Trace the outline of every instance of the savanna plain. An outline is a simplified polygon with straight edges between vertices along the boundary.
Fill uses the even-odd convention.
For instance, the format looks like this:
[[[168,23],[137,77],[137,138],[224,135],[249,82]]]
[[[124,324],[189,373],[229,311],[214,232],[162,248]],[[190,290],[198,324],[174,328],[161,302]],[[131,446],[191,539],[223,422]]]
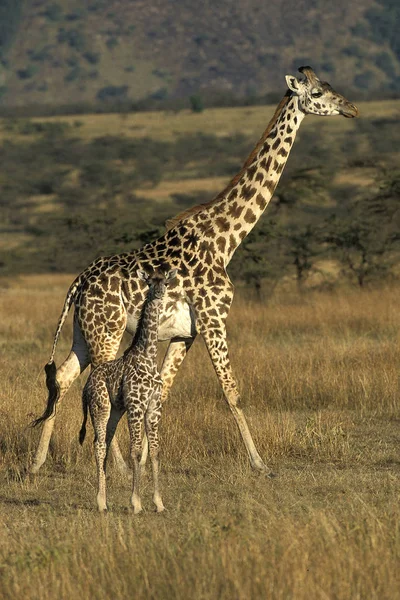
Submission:
[[[182,366],[165,407],[161,427],[161,483],[166,513],[153,512],[150,469],[145,473],[143,491],[144,513],[135,517],[129,507],[131,482],[116,470],[110,457],[108,473],[108,515],[97,514],[96,479],[91,427],[82,449],[77,441],[81,422],[81,394],[86,375],[77,380],[60,406],[47,462],[35,478],[24,477],[41,433],[28,424],[44,410],[46,395],[43,372],[66,291],[75,275],[97,255],[125,251],[159,235],[165,219],[221,190],[237,170],[271,116],[275,107],[249,107],[169,114],[160,112],[1,121],[0,131],[2,217],[0,251],[0,598],[7,599],[186,599],[392,600],[400,596],[399,474],[399,411],[400,329],[397,231],[399,101],[362,105],[358,121],[310,119],[303,128],[277,192],[277,200],[231,264],[231,274],[238,290],[228,322],[229,351],[242,396],[242,404],[259,452],[276,475],[272,480],[253,472],[202,341],[198,338]],[[70,350],[72,318],[70,314],[57,349],[56,362],[59,366]],[[123,420],[117,433],[124,456],[128,456],[127,426]],[[332,230],[332,214],[339,220],[344,232]],[[293,265],[297,256],[304,270],[296,274]],[[327,239],[336,239],[333,250],[327,247]]]
[[[33,480],[22,477],[38,442],[39,431],[30,429],[29,422],[44,409],[45,393],[42,368],[70,276],[42,275],[3,279],[0,298],[2,346],[0,408],[1,419],[0,498],[0,597],[5,598],[201,598],[392,599],[398,597],[400,546],[399,515],[399,336],[398,287],[386,287],[382,289],[276,295],[266,303],[249,300],[244,293],[237,296],[229,321],[230,354],[243,396],[243,405],[259,451],[278,477],[270,480],[252,471],[201,340],[197,340],[184,364],[164,410],[162,426],[162,489],[167,512],[159,515],[152,511],[150,472],[146,472],[143,494],[145,513],[135,517],[129,508],[131,482],[118,473],[111,462],[108,473],[109,511],[104,517],[97,514],[95,465],[90,431],[83,449],[78,444],[83,377],[75,383],[57,413],[56,431],[46,464]],[[58,363],[70,348],[70,319],[59,345]],[[122,421],[118,434],[124,454],[128,454],[127,427]]]

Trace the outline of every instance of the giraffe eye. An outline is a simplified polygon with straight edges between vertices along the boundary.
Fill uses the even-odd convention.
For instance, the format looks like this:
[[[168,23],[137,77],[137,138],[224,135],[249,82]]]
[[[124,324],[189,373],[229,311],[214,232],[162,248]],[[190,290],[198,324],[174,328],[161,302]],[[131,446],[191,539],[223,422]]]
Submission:
[[[313,91],[311,95],[312,95],[313,98],[318,98],[322,96],[322,92],[318,91]]]

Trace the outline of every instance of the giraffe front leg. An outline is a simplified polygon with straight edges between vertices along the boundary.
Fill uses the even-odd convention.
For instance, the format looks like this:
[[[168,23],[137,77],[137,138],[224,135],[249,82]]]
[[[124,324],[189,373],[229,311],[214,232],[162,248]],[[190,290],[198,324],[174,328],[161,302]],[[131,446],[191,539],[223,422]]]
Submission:
[[[133,483],[131,499],[131,504],[134,510],[134,514],[138,514],[142,511],[142,507],[140,493],[141,467],[142,443],[142,427],[144,412],[142,407],[137,401],[139,397],[137,388],[131,390],[125,400],[127,413],[127,417],[130,437],[130,452],[133,469]]]
[[[164,357],[161,369],[161,376],[163,381],[163,385],[161,395],[161,402],[163,403],[167,400],[169,392],[171,388],[176,375],[182,363],[193,343],[195,339],[195,337],[182,340],[171,340],[166,353]],[[149,448],[147,437],[145,434],[143,441],[141,463],[142,469],[145,465],[147,460]]]
[[[262,460],[257,450],[253,440],[245,417],[240,405],[240,396],[237,388],[237,384],[233,375],[228,352],[225,324],[224,323],[218,328],[208,328],[203,325],[201,331],[203,336],[216,373],[223,389],[226,400],[235,419],[247,451],[252,468],[264,473],[270,477],[274,475]]]
[[[163,512],[165,509],[160,492],[159,485],[159,463],[158,459],[159,449],[158,427],[161,416],[161,390],[156,391],[151,400],[145,416],[145,421],[146,435],[148,440],[150,451],[150,457],[152,466],[153,482],[154,488],[153,501],[156,507],[157,512]]]

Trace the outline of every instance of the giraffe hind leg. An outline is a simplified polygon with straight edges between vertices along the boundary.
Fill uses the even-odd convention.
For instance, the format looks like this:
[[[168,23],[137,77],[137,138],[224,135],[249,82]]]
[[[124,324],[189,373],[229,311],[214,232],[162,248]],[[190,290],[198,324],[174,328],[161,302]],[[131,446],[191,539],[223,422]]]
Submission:
[[[78,324],[74,319],[74,334],[73,345],[70,354],[61,366],[56,370],[54,386],[49,391],[48,405],[44,413],[45,418],[36,420],[40,422],[43,420],[43,425],[40,440],[32,463],[27,472],[31,474],[36,474],[44,463],[46,459],[51,438],[55,423],[56,409],[60,402],[72,383],[86,368],[90,363],[89,353],[84,339]],[[49,365],[47,374],[49,379],[54,377],[54,373],[49,371],[54,368]],[[57,397],[51,396],[56,389]]]
[[[271,478],[275,476],[274,474],[262,460],[257,450],[251,435],[244,413],[240,406],[240,397],[236,381],[233,375],[228,353],[225,327],[215,331],[204,326],[202,333],[216,373],[224,392],[225,398],[234,417],[246,449],[252,468],[266,475]]]
[[[105,389],[102,396],[103,404],[107,403],[106,408],[91,410],[92,421],[95,432],[95,438],[94,442],[96,462],[97,467],[98,483],[97,504],[99,512],[104,512],[108,510],[106,496],[106,465],[110,446],[120,419],[123,413],[110,405],[107,390]]]

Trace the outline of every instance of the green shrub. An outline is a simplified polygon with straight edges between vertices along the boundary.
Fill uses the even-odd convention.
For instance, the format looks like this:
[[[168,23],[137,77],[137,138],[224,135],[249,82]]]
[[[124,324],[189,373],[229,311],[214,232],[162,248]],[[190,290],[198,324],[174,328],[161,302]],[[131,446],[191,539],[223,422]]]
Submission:
[[[116,46],[118,45],[119,41],[117,37],[113,36],[111,37],[109,37],[106,42],[107,47],[111,50],[112,49]]]
[[[43,15],[48,19],[51,21],[59,21],[62,17],[63,11],[60,5],[56,3],[51,3],[53,4],[48,5],[44,11],[43,10]]]
[[[61,27],[58,32],[57,39],[59,43],[66,43],[72,48],[80,52],[84,50],[86,43],[85,37],[83,33],[78,29],[66,29]]]
[[[25,69],[21,69],[17,70],[17,74],[20,79],[29,79],[34,76],[37,71],[37,67],[33,65],[28,65]]]
[[[99,53],[90,51],[87,51],[83,53],[83,57],[91,64],[97,64],[99,61],[100,57]]]
[[[366,70],[361,73],[355,76],[354,79],[354,83],[356,87],[358,87],[362,89],[368,89],[372,86],[374,79],[374,73],[370,70]]]
[[[196,94],[189,97],[190,106],[193,113],[201,113],[204,109],[204,105],[202,97],[198,94]]]
[[[72,82],[76,80],[80,77],[82,72],[80,66],[75,66],[77,67],[74,67],[65,75],[64,80],[66,82]]]
[[[365,55],[365,51],[357,44],[354,43],[347,46],[342,49],[342,54],[343,54],[350,57],[363,58]]]
[[[375,60],[376,64],[388,77],[392,78],[396,76],[396,67],[393,59],[391,55],[387,52],[382,52],[377,54]]]
[[[46,60],[51,57],[51,53],[54,47],[54,46],[50,45],[46,45],[39,49],[35,50],[30,50],[29,49],[28,54],[31,60],[37,62],[42,62]]]
[[[96,97],[98,101],[105,102],[115,100],[123,100],[127,97],[128,87],[127,85],[117,86],[109,85],[102,88],[97,92]]]

